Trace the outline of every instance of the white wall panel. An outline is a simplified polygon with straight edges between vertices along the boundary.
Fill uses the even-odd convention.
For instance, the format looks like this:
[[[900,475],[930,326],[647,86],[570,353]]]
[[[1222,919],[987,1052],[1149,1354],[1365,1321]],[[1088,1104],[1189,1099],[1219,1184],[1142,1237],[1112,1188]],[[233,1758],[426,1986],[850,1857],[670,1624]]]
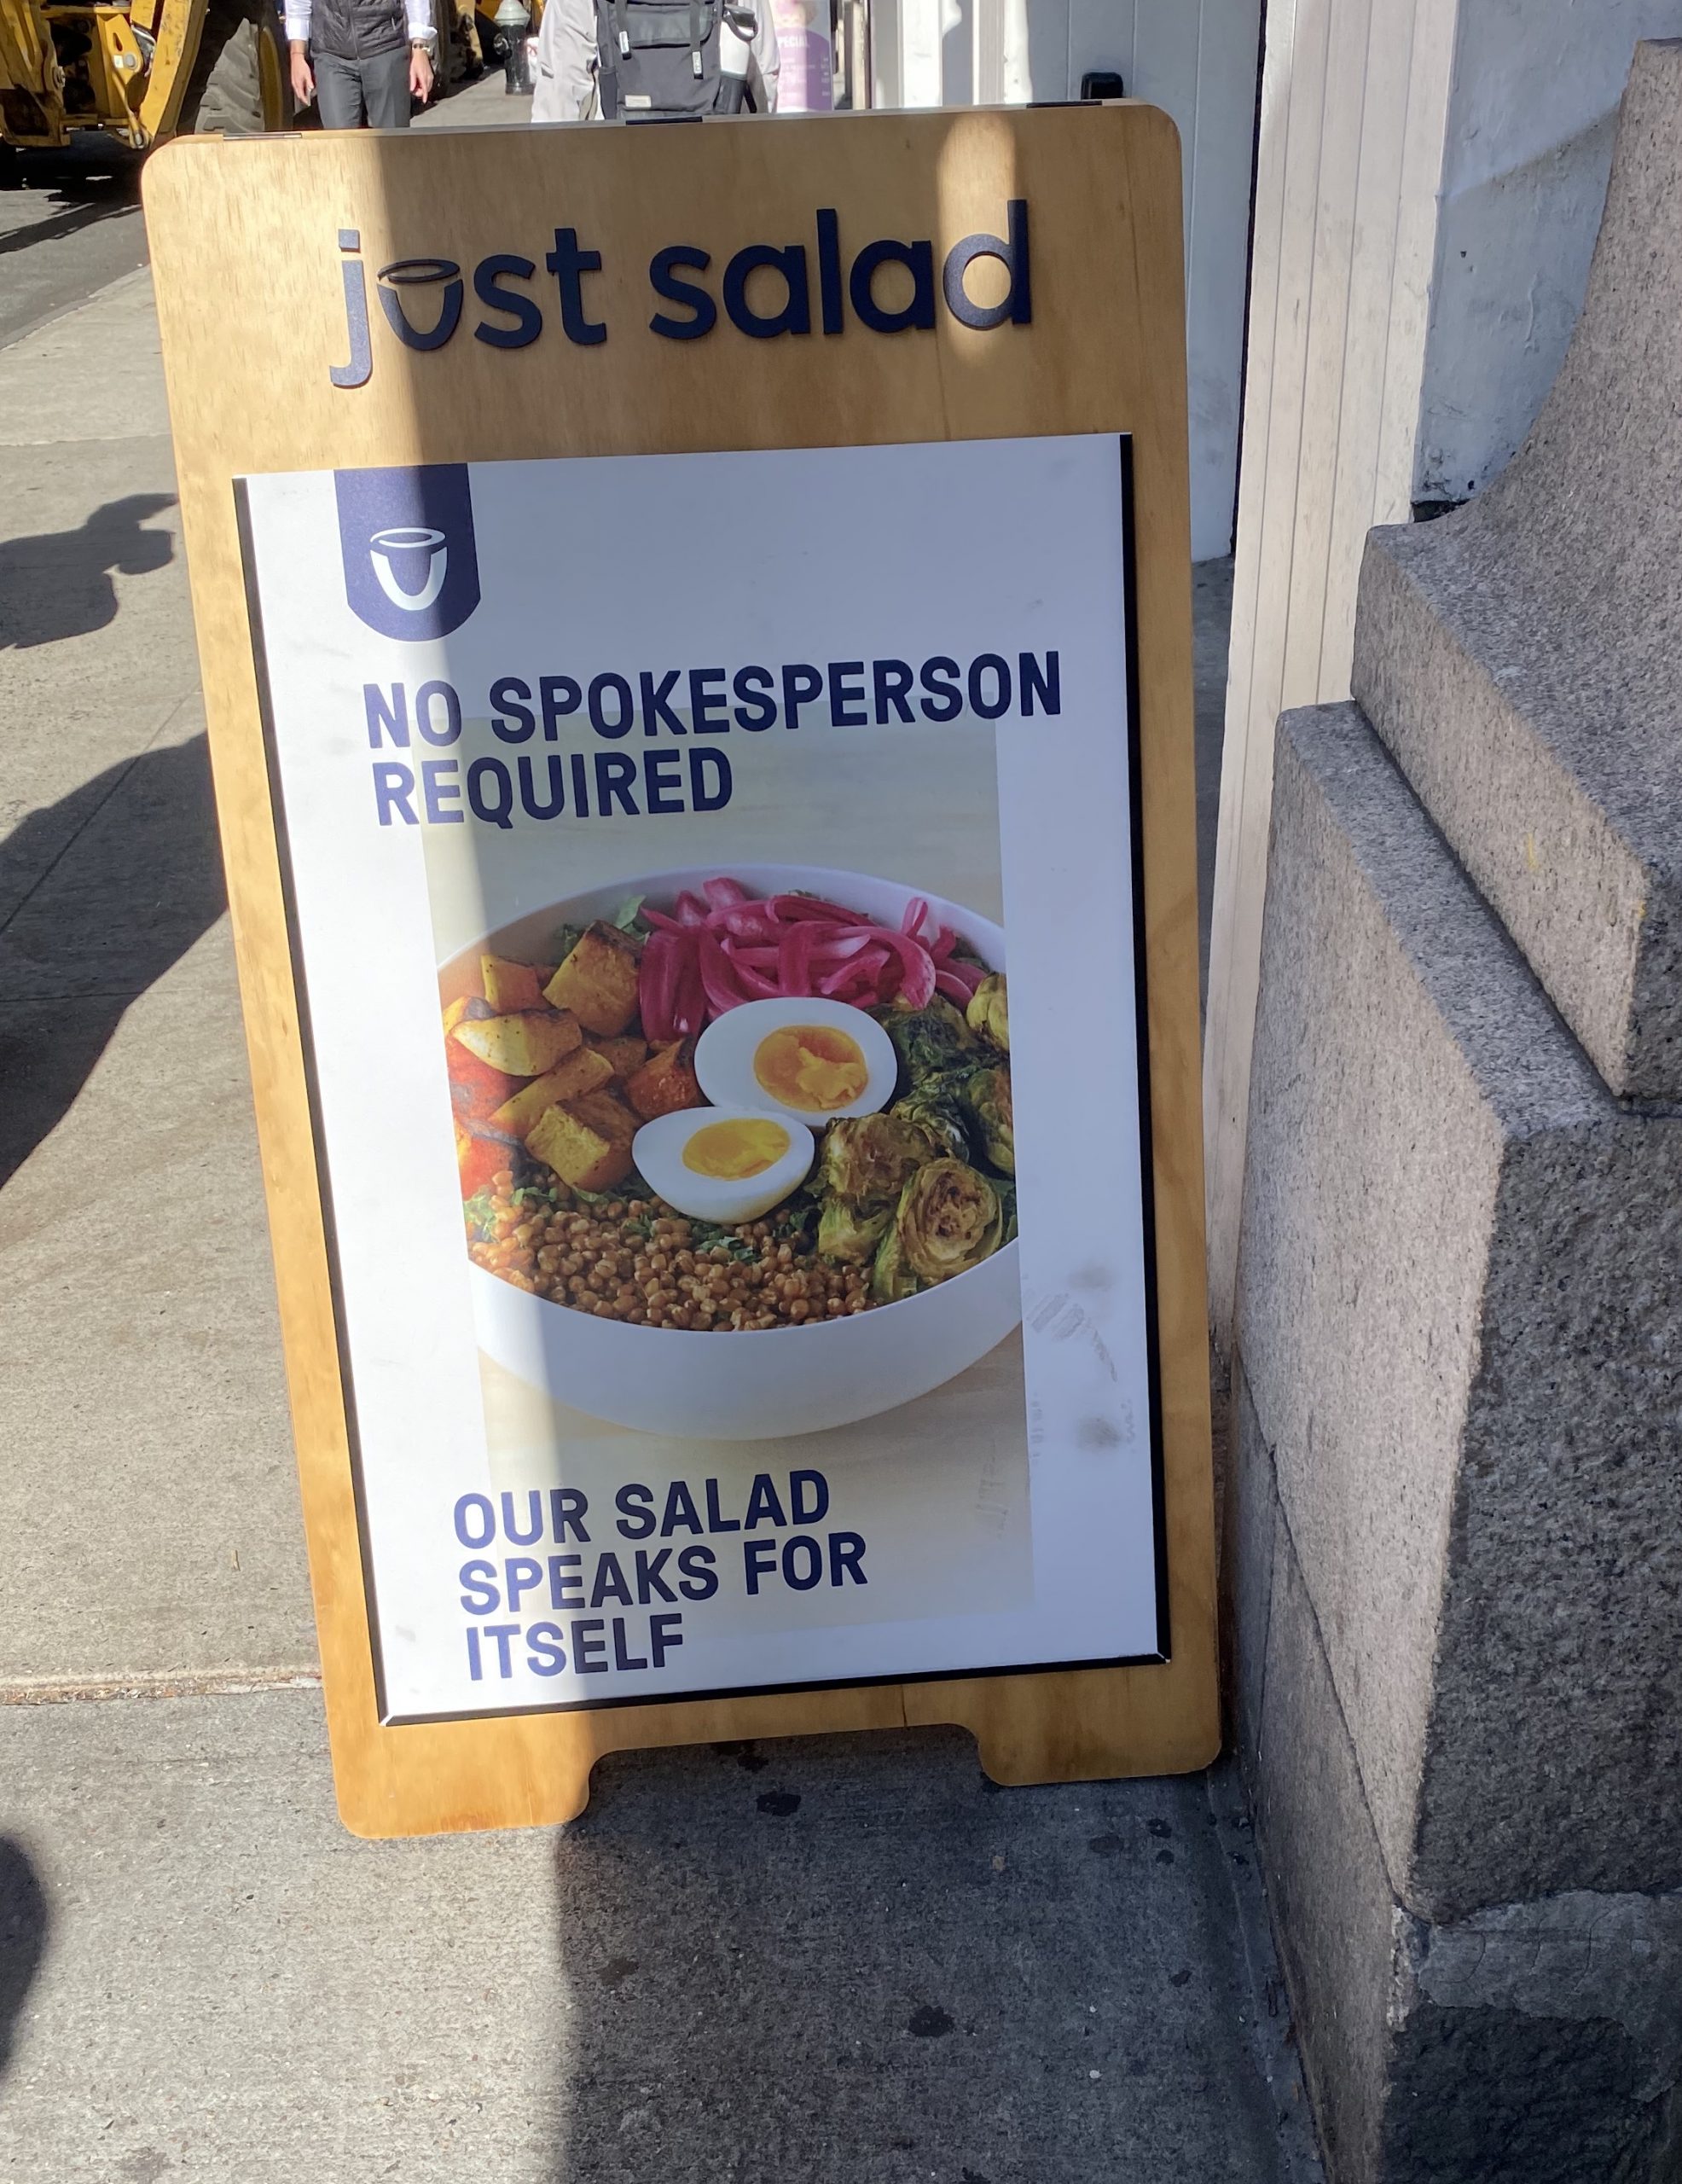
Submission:
[[[1459,0],[1272,0],[1263,81],[1241,483],[1205,1044],[1204,1089],[1212,1316],[1223,1341],[1230,1327],[1271,806],[1274,724],[1282,709],[1347,696],[1360,544],[1372,524],[1407,518]]]
[[[1225,554],[1231,545],[1237,459],[1245,270],[1261,0],[873,0],[877,102],[880,106],[1019,102],[1076,97],[1084,72],[1119,70],[1129,92],[1167,110],[1181,132],[1186,216],[1192,551],[1198,559]]]

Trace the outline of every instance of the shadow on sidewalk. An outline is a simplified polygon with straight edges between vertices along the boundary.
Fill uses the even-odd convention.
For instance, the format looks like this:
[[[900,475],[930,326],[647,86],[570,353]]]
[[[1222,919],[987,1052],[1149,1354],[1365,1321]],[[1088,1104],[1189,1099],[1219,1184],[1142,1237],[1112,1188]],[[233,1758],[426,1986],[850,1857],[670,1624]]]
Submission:
[[[45,1896],[29,1856],[14,1838],[0,1835],[0,2077],[3,2077],[11,2059],[16,2026],[45,1952],[49,1925]]]
[[[1257,2013],[1234,1908],[1235,1871],[1249,1886],[1249,1838],[1217,1815],[1202,1776],[1000,1792],[982,1777],[966,1734],[937,1728],[616,1754],[597,1766],[590,1806],[555,1841],[560,1951],[572,1992],[549,2174],[557,2184],[1095,2184],[1125,2175],[1128,2184],[1285,2184],[1292,2175],[1250,2030]]]
[[[171,495],[149,493],[130,496],[101,506],[75,531],[0,539],[0,648],[36,648],[107,627],[116,617],[119,604],[112,574],[147,574],[165,567],[173,556],[173,541],[167,532],[141,528],[147,520],[175,504]]]
[[[15,1170],[72,1105],[132,1000],[160,978],[222,915],[225,900],[205,737],[203,734],[113,766],[63,799],[30,813],[0,846],[0,903],[16,903],[0,926],[0,976],[7,990],[0,1011],[0,1184]]]

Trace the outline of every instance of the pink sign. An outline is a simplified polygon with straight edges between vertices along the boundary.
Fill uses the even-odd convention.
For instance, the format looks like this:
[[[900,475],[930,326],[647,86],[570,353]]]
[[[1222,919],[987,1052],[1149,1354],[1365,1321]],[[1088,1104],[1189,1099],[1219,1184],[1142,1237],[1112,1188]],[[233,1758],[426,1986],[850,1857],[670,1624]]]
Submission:
[[[827,0],[771,0],[780,55],[777,107],[782,113],[828,112],[832,107],[832,61]]]

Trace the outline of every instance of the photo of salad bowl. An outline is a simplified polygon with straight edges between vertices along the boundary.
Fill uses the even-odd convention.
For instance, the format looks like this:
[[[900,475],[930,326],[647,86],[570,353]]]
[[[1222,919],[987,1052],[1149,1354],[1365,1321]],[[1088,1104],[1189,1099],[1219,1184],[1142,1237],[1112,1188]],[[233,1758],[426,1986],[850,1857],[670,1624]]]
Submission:
[[[756,864],[637,875],[551,903],[500,928],[440,967],[440,989],[478,1341],[492,1360],[567,1407],[631,1429],[695,1440],[763,1439],[847,1426],[918,1398],[967,1369],[1010,1333],[1021,1319],[1003,932],[971,910],[893,881],[821,868]]]

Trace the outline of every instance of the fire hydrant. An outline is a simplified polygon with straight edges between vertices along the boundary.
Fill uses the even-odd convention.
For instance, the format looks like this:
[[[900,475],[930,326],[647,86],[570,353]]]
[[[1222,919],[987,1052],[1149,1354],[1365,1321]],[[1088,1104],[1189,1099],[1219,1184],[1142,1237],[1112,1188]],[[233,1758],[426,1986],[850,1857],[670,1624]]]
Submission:
[[[531,14],[525,0],[500,0],[493,20],[496,28],[496,45],[502,58],[506,73],[505,92],[508,95],[531,95],[533,88],[528,63],[526,35]]]

